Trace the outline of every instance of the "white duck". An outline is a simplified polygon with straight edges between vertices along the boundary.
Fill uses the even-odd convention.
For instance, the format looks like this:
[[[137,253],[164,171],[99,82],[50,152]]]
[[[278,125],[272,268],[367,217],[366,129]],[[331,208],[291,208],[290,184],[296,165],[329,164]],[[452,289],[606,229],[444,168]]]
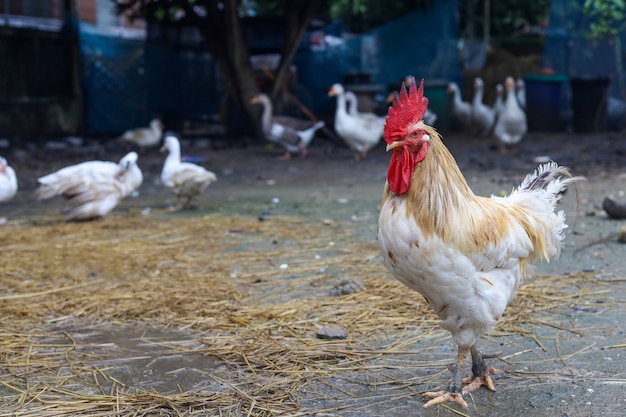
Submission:
[[[451,112],[453,116],[460,125],[463,130],[471,130],[471,126],[472,108],[470,103],[462,100],[461,93],[459,87],[456,83],[452,82],[448,84],[447,92],[452,96]]]
[[[35,191],[37,199],[47,199],[57,196],[63,196],[67,201],[67,220],[88,220],[104,216],[114,209],[118,203],[135,191],[141,185],[143,178],[141,170],[137,164],[138,156],[136,152],[130,152],[120,159],[119,163],[104,161],[89,161],[66,167],[38,179],[39,186]]]
[[[368,151],[378,143],[382,137],[384,126],[384,119],[380,118],[376,120],[370,119],[364,119],[360,117],[350,115],[346,109],[346,96],[344,88],[341,84],[334,84],[329,91],[328,96],[337,96],[337,103],[334,122],[334,127],[337,134],[345,141],[349,148],[357,153],[356,158],[358,159],[363,158],[367,155]]]
[[[479,77],[474,78],[474,94],[472,102],[472,123],[476,132],[484,136],[488,135],[493,127],[495,120],[495,112],[493,108],[489,107],[483,103],[483,97],[484,85],[483,80]]]
[[[525,83],[523,79],[519,79],[516,81],[517,87],[516,96],[519,104],[522,110],[523,108],[523,111],[526,107],[526,98],[525,87]]]
[[[16,195],[18,187],[17,178],[14,169],[9,165],[4,157],[0,157],[0,202],[6,202],[12,199]]]
[[[259,94],[251,99],[251,104],[261,104],[263,107],[262,120],[262,130],[267,140],[285,147],[287,151],[280,159],[289,159],[292,153],[300,153],[301,157],[306,157],[308,152],[307,148],[314,137],[317,130],[324,127],[325,123],[321,121],[314,122],[287,116],[274,116],[272,104],[270,98],[265,94]]]
[[[188,208],[193,197],[197,196],[205,190],[207,186],[213,182],[218,181],[215,174],[198,165],[187,162],[181,162],[181,152],[179,139],[172,135],[166,135],[161,152],[168,152],[161,174],[161,181],[164,186],[171,190],[176,197],[176,203],[175,210]],[[186,198],[186,202],[182,205],[178,202],[182,198]]]
[[[128,130],[118,137],[116,141],[132,144],[141,148],[142,149],[156,146],[161,142],[162,131],[164,126],[160,119],[152,119],[148,128],[139,128]]]
[[[508,153],[515,152],[517,143],[522,140],[527,131],[527,121],[525,112],[521,109],[517,100],[514,81],[512,77],[507,77],[505,82],[506,96],[503,109],[499,116],[494,128],[494,135],[501,144],[501,153]]]

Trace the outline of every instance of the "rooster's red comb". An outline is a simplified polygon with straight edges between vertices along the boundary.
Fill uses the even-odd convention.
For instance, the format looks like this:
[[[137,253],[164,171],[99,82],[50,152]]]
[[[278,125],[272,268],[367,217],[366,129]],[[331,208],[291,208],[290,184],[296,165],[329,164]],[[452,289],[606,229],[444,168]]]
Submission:
[[[408,133],[408,127],[412,124],[422,120],[428,106],[428,99],[423,96],[423,88],[424,82],[423,78],[418,89],[414,78],[412,76],[408,94],[404,81],[402,84],[400,94],[396,93],[393,101],[393,105],[389,108],[384,129],[384,139],[387,143],[391,143],[407,135]]]

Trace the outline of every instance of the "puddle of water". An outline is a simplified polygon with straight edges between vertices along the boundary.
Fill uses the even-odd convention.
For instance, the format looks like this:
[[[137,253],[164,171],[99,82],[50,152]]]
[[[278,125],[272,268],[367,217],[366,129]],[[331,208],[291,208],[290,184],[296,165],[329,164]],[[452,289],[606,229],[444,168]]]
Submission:
[[[91,369],[101,371],[105,377],[98,381],[106,392],[116,384],[132,389],[141,390],[152,390],[164,395],[180,392],[199,390],[213,385],[215,381],[210,377],[221,365],[220,360],[203,354],[203,345],[199,340],[200,335],[189,332],[173,330],[163,330],[143,324],[117,326],[110,324],[82,328],[74,324],[71,328],[65,328],[54,333],[44,341],[49,344],[68,344],[70,337],[75,342],[74,353],[84,354],[93,360],[85,364]]]

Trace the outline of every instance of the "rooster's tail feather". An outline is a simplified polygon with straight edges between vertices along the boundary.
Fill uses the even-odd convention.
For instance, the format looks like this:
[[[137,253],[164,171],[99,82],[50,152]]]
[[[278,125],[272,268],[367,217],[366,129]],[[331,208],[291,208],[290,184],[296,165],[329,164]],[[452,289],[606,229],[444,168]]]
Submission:
[[[563,237],[563,230],[568,227],[565,221],[565,213],[561,210],[555,212],[555,208],[568,185],[584,179],[584,177],[572,175],[567,167],[560,166],[554,161],[539,165],[535,171],[526,176],[519,187],[509,197],[528,208],[540,218],[542,226],[538,228],[528,228],[529,234],[537,237],[534,241],[535,257],[542,258],[547,261],[553,256],[558,256],[561,249]]]
[[[539,165],[535,171],[525,177],[518,189],[520,191],[524,190],[529,191],[539,189],[543,189],[548,193],[556,196],[566,190],[568,184],[585,179],[582,177],[573,177],[568,168],[563,166],[559,166],[556,162],[553,161]]]

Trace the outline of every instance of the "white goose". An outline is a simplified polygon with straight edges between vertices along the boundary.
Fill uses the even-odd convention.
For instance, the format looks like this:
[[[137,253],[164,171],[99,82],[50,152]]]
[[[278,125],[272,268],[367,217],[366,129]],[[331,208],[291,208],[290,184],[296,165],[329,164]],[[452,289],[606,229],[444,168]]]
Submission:
[[[135,191],[141,184],[143,180],[143,175],[137,164],[138,156],[136,152],[129,152],[117,163],[105,161],[90,161],[66,167],[38,179],[39,186],[35,192],[37,199],[47,199],[57,196],[63,196],[67,201],[67,220],[88,220],[104,216],[114,209],[118,203]]]
[[[163,124],[159,119],[152,119],[148,128],[139,128],[128,130],[118,137],[116,141],[132,144],[141,148],[153,147],[158,145],[160,143],[162,134]]]
[[[501,144],[501,153],[508,153],[515,152],[517,143],[521,141],[527,131],[527,121],[525,112],[521,109],[517,100],[514,81],[512,77],[507,77],[505,82],[506,96],[503,109],[499,116],[494,128],[494,135]]]
[[[437,118],[437,114],[427,109],[425,113],[424,114],[423,119],[426,124],[431,126],[435,126]]]
[[[494,109],[487,106],[483,103],[483,97],[484,85],[483,80],[479,77],[474,78],[474,94],[472,102],[472,123],[476,132],[484,136],[488,135],[493,127],[495,120],[495,113]]]
[[[307,148],[314,137],[317,130],[324,127],[325,123],[321,121],[314,122],[287,116],[277,116],[273,115],[273,109],[271,101],[266,94],[259,94],[251,99],[251,104],[261,104],[263,107],[262,120],[262,130],[267,140],[285,147],[287,151],[280,159],[289,159],[292,153],[300,153],[301,157],[306,157],[308,152]]]
[[[523,79],[519,79],[516,81],[517,87],[516,96],[519,104],[522,110],[525,110],[526,106],[526,98],[525,87],[525,83]]]
[[[504,92],[504,87],[499,82],[496,86],[496,99],[494,105],[494,109],[496,117],[497,118],[498,118],[504,107],[504,98],[503,100]]]
[[[354,92],[350,91],[345,91],[345,95],[347,107],[347,111],[350,116],[359,117],[365,121],[369,121],[375,123],[381,123],[384,125],[387,116],[379,116],[373,113],[369,112],[358,112],[358,97]]]
[[[357,153],[356,158],[363,158],[367,155],[368,151],[378,143],[382,137],[384,126],[384,117],[377,120],[372,120],[350,115],[346,109],[346,96],[344,88],[341,84],[334,84],[327,95],[337,97],[337,103],[334,122],[334,127],[337,134],[345,141],[349,148]]]
[[[448,84],[447,92],[452,96],[452,104],[451,111],[453,116],[460,125],[459,127],[464,130],[471,130],[471,126],[472,108],[470,103],[462,100],[461,93],[459,87],[456,83],[452,82]]]
[[[181,153],[179,140],[174,135],[166,135],[164,143],[161,152],[168,152],[161,174],[161,181],[164,186],[171,190],[176,197],[176,203],[175,210],[188,208],[193,197],[197,196],[205,190],[207,186],[213,182],[218,181],[215,174],[198,165],[187,162],[181,162]],[[186,202],[182,205],[178,202],[182,198],[186,198]]]
[[[0,202],[6,202],[12,199],[16,195],[18,187],[16,174],[13,168],[9,165],[4,157],[0,157]]]

